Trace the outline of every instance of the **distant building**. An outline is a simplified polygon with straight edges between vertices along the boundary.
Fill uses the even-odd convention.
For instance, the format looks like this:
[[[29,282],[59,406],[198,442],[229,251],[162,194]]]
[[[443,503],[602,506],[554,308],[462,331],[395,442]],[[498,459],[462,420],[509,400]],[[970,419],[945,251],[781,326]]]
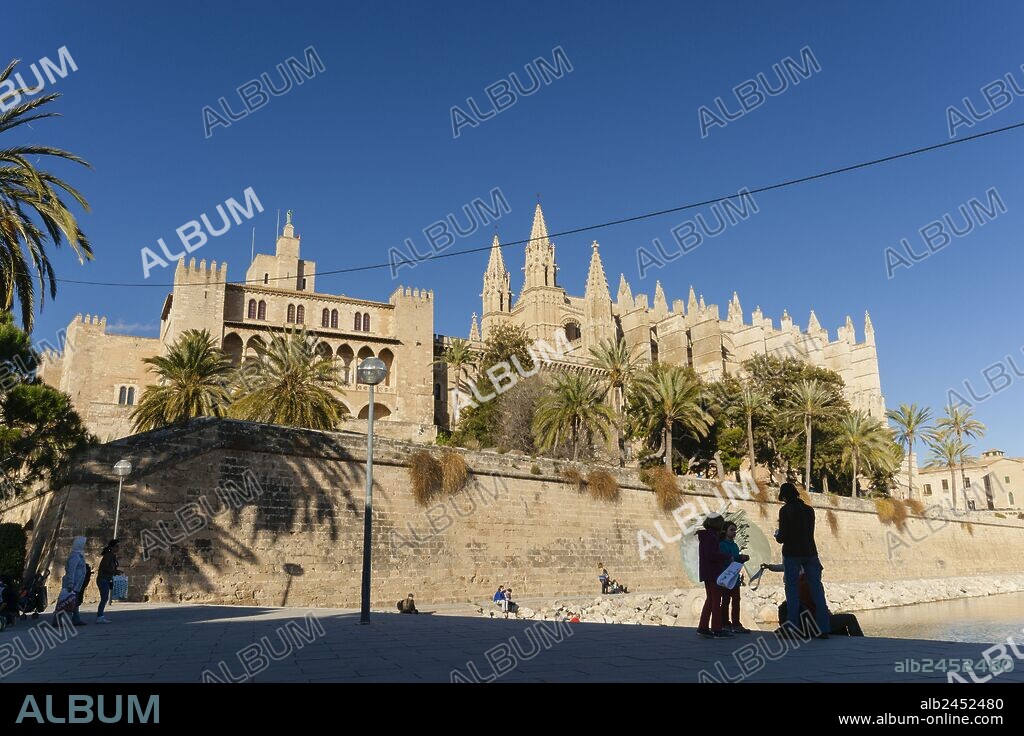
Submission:
[[[965,491],[968,508],[980,510],[1020,509],[1024,500],[1024,458],[1007,458],[1002,450],[992,449],[982,453],[980,457],[965,464],[964,469],[965,484],[961,479],[959,468],[953,469],[952,476],[949,468],[932,464],[919,469],[914,476],[915,497],[923,500],[926,505],[934,502],[949,507],[952,497],[952,483],[956,484],[956,508],[964,509]]]

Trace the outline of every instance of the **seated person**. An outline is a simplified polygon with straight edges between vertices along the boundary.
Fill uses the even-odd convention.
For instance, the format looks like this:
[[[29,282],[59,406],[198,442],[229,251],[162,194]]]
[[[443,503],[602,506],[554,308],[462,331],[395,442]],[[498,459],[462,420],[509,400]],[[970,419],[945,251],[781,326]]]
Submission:
[[[507,613],[508,610],[508,600],[506,597],[505,590],[503,585],[499,585],[497,590],[493,597],[493,603]]]
[[[407,614],[418,614],[419,612],[415,605],[413,593],[409,593],[406,599],[398,601],[397,606],[400,613]]]
[[[510,612],[515,613],[518,611],[518,605],[512,599],[512,588],[507,588],[505,594],[506,612]]]
[[[613,594],[620,594],[629,592],[625,585],[619,584],[617,580],[612,580],[610,584],[610,592]]]
[[[863,632],[855,615],[851,613],[829,613],[830,635],[864,636]],[[808,584],[802,571],[799,580],[800,614],[807,610],[813,616],[816,612]],[[780,628],[786,620],[787,622],[788,607],[784,600],[778,607]],[[768,565],[766,568],[775,572],[783,572],[783,565]],[[800,618],[802,626],[804,619]]]

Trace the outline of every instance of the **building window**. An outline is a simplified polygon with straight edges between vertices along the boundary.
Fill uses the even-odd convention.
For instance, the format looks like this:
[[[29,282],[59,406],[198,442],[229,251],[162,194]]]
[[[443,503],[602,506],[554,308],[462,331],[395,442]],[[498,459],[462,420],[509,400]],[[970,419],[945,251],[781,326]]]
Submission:
[[[1010,506],[1014,506],[1014,500],[1013,493],[1011,492],[1009,493],[1008,494],[1008,502]]]
[[[322,312],[321,326],[325,328],[329,326],[329,311],[325,308]]]
[[[335,309],[331,310],[330,317],[330,327],[334,329],[338,329],[338,311]]]
[[[931,486],[930,484],[925,484],[924,487],[924,495],[932,495],[932,491]]]
[[[264,280],[263,282],[265,285],[268,284],[269,280],[269,275],[270,274],[266,273],[264,275]]]
[[[971,488],[971,483],[970,478],[965,476],[963,480],[964,484],[964,488],[967,489]]]
[[[257,319],[262,320],[266,320],[266,305],[265,301],[261,300],[258,303],[258,310]]]
[[[1007,485],[1010,481],[1010,477],[1009,476],[1005,476],[1004,479],[1005,483],[1007,483]]]
[[[251,299],[248,303],[247,317],[250,319],[256,319],[257,308],[256,301]]]
[[[118,405],[125,405],[127,402],[127,389],[125,386],[121,386],[119,390],[118,397]]]
[[[948,491],[949,489],[948,481],[944,479],[941,482],[942,488],[944,491]]]
[[[299,324],[304,324],[304,305],[299,305],[296,310],[296,322]]]
[[[362,318],[361,314],[357,312],[354,318],[354,330],[359,331],[362,329]]]
[[[135,387],[129,387],[127,393],[127,405],[132,406],[135,402]]]
[[[306,278],[303,278],[301,284],[301,289],[299,290],[306,290],[307,286],[307,282]]]
[[[364,313],[362,317],[362,329],[365,333],[370,331],[370,316],[368,313]]]
[[[287,308],[287,323],[295,323],[295,307],[293,304],[289,304]]]
[[[439,401],[441,398],[441,388],[439,383],[434,383],[434,399]]]

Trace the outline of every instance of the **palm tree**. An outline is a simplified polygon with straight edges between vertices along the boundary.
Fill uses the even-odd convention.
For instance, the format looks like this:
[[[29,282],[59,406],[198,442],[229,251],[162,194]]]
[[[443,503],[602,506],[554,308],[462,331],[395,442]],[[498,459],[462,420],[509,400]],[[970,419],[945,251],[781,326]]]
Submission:
[[[229,395],[226,385],[233,370],[229,359],[217,348],[216,343],[208,331],[191,329],[181,334],[170,347],[166,356],[146,358],[143,362],[153,367],[149,370],[159,376],[159,383],[146,388],[131,417],[136,431],[147,431],[201,416],[222,416],[229,401]]]
[[[932,452],[930,461],[948,469],[950,474],[951,488],[951,507],[956,510],[956,478],[954,470],[963,460],[967,447],[953,435],[940,432],[936,432],[926,436],[926,441]],[[967,506],[965,493],[965,510]]]
[[[603,340],[596,346],[590,347],[591,365],[603,372],[603,381],[612,399],[612,407],[615,415],[614,430],[619,465],[624,466],[625,451],[622,427],[624,419],[624,393],[636,370],[637,360],[623,338],[616,341],[609,339]]]
[[[81,262],[92,257],[92,247],[65,201],[68,196],[88,212],[88,203],[77,190],[53,174],[39,169],[31,158],[43,156],[89,166],[84,160],[64,150],[41,145],[19,145],[0,149],[0,278],[0,310],[11,310],[17,297],[23,326],[31,330],[38,281],[40,308],[44,302],[48,285],[51,298],[56,297],[56,277],[45,248],[49,240],[58,248],[66,240]],[[5,112],[0,111],[0,134],[37,120],[53,117],[58,113],[39,110],[60,96],[56,93],[31,98],[25,90],[14,90],[5,95],[23,94],[26,99]],[[10,78],[18,61],[14,60],[0,74],[0,86],[15,84]]]
[[[754,478],[756,459],[753,434],[753,420],[754,414],[768,403],[768,398],[749,383],[743,382],[737,397],[737,408],[741,411],[745,421],[747,441],[751,478]]]
[[[690,368],[655,363],[639,374],[633,384],[631,395],[639,427],[649,435],[660,431],[665,464],[668,468],[672,469],[673,431],[674,426],[677,422],[701,438],[706,437],[713,421],[711,416],[703,407],[699,380]]]
[[[337,365],[330,355],[317,352],[317,339],[306,336],[305,331],[289,331],[283,335],[275,334],[266,349],[260,349],[254,363],[245,369],[245,383],[236,387],[229,413],[233,417],[245,420],[327,431],[334,429],[349,412],[338,396],[340,392]]]
[[[604,392],[597,378],[590,374],[562,371],[555,374],[549,389],[538,402],[533,422],[533,429],[541,449],[546,450],[557,446],[565,440],[567,431],[573,448],[573,460],[577,460],[580,442],[583,437],[601,436],[606,441],[608,437],[608,428],[615,416],[604,401]]]
[[[459,405],[460,387],[462,383],[463,373],[468,366],[472,366],[476,359],[468,341],[455,337],[445,348],[441,357],[432,363],[436,365],[440,364],[447,365],[455,374],[455,389],[453,399],[453,426],[459,422]]]
[[[839,405],[841,399],[832,387],[815,379],[805,379],[792,386],[786,400],[786,415],[793,419],[802,421],[805,440],[805,486],[810,491],[813,425],[816,420],[833,416]]]
[[[886,467],[891,469],[893,460],[892,432],[878,420],[861,411],[855,411],[846,415],[841,422],[841,438],[844,444],[842,463],[852,465],[851,497],[857,497],[857,478],[861,464],[868,468]]]
[[[973,418],[973,409],[958,404],[945,407],[945,415],[936,421],[936,430],[944,435],[951,436],[957,440],[961,447],[961,455],[959,466],[962,487],[964,494],[966,508],[966,481],[964,473],[965,455],[970,446],[964,442],[965,438],[972,439],[980,439],[986,431],[985,425],[978,420]]]
[[[919,408],[916,403],[908,405],[904,403],[900,405],[898,409],[888,411],[887,416],[896,426],[896,441],[907,448],[908,472],[908,498],[913,499],[913,451],[916,440],[928,434],[929,430],[927,424],[931,418],[931,410],[927,407]]]

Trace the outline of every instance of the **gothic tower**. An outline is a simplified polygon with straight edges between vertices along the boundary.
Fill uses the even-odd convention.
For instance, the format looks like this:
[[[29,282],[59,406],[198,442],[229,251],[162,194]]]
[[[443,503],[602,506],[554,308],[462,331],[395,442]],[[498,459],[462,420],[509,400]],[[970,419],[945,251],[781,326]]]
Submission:
[[[583,348],[587,350],[598,345],[605,340],[614,340],[616,336],[616,328],[612,312],[612,305],[607,281],[599,253],[599,246],[596,240],[592,244],[592,253],[584,297]]]
[[[550,241],[542,209],[538,202],[535,212],[530,241],[526,248],[524,287],[515,306],[516,321],[525,328],[528,338],[554,341],[556,332],[563,329],[561,318],[567,297],[564,290],[557,286],[557,269],[554,244]]]
[[[485,340],[492,329],[502,323],[508,320],[511,310],[512,293],[510,287],[510,275],[505,266],[498,236],[496,233],[493,240],[487,268],[483,279],[482,306],[482,336]]]

